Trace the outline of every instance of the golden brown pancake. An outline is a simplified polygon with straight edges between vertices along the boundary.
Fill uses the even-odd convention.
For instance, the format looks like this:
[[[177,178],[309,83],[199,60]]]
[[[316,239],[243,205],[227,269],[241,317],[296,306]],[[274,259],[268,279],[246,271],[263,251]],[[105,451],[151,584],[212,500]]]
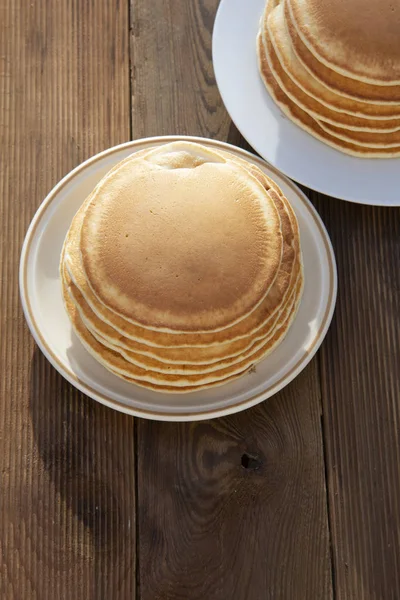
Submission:
[[[80,262],[79,241],[79,236],[84,210],[90,199],[86,202],[73,220],[66,242],[66,257],[65,264],[72,280],[96,316],[114,329],[123,338],[128,337],[137,342],[155,347],[186,346],[201,346],[216,345],[233,341],[240,338],[249,336],[252,332],[264,326],[266,334],[268,326],[268,320],[272,318],[297,278],[301,261],[297,221],[292,209],[283,196],[276,199],[276,204],[280,211],[284,237],[284,249],[279,274],[270,292],[264,302],[247,317],[232,327],[221,331],[200,336],[196,333],[190,334],[173,334],[149,330],[128,322],[122,317],[108,310],[100,303],[88,284]],[[256,168],[260,172],[259,178],[264,175]],[[266,181],[266,186],[271,185]],[[271,189],[271,194],[276,193]]]
[[[223,368],[211,373],[197,374],[170,374],[144,369],[125,360],[120,353],[110,349],[103,345],[90,333],[81,320],[77,308],[71,300],[66,288],[63,284],[63,294],[64,304],[76,334],[87,349],[101,364],[118,375],[141,381],[143,386],[147,382],[151,384],[181,387],[207,385],[235,375],[239,375],[258,362],[274,349],[284,338],[296,313],[300,299],[301,292],[296,306],[288,318],[262,348],[258,349],[255,353],[235,365]]]
[[[304,45],[308,48],[318,62],[341,75],[371,84],[386,85],[400,84],[400,3],[394,0],[326,0],[285,0],[290,7],[293,21]]]
[[[242,373],[237,373],[229,377],[207,384],[199,385],[181,386],[177,387],[173,385],[157,384],[147,381],[146,382],[130,377],[125,376],[120,373],[113,371],[113,368],[105,367],[116,376],[128,382],[157,392],[178,394],[189,393],[213,387],[220,386],[235,380],[236,379],[247,373],[248,369]],[[84,325],[80,319],[77,311],[69,312],[64,301],[64,305],[74,330],[78,338],[87,351],[93,355],[91,348],[90,341],[94,339]]]
[[[267,336],[254,342],[252,346],[244,352],[232,357],[224,357],[215,362],[204,364],[191,364],[186,362],[178,363],[171,363],[156,359],[136,352],[132,352],[110,343],[109,339],[104,338],[95,331],[82,319],[83,323],[91,334],[102,344],[106,347],[119,353],[127,362],[148,370],[168,374],[201,374],[217,372],[224,368],[233,366],[239,363],[243,364],[243,361],[252,357],[256,352],[262,348],[270,352],[277,343],[275,336],[276,332],[286,323],[293,313],[302,289],[302,281],[299,281],[297,288],[284,308],[280,313],[277,325]],[[79,307],[76,306],[80,317]]]
[[[296,314],[301,298],[303,286],[303,272],[297,220],[291,207],[279,187],[256,166],[225,152],[209,152],[207,148],[200,147],[193,162],[193,155],[188,157],[185,143],[170,153],[150,150],[137,155],[136,161],[130,156],[122,162],[123,168],[131,169],[147,161],[156,166],[152,171],[152,179],[154,183],[154,172],[182,169],[199,171],[207,163],[227,165],[237,178],[252,182],[252,189],[262,190],[262,198],[275,209],[279,223],[278,234],[281,239],[281,254],[276,275],[265,296],[258,305],[231,325],[214,331],[163,331],[142,326],[128,319],[105,304],[94,292],[91,279],[83,267],[81,250],[84,223],[97,230],[98,222],[88,219],[88,212],[97,194],[105,189],[114,194],[113,185],[120,166],[113,168],[86,200],[74,218],[64,244],[60,265],[64,303],[75,333],[89,352],[111,372],[128,381],[160,392],[186,393],[229,382],[246,373],[248,369],[268,355],[284,338]],[[147,164],[143,170],[147,177]],[[171,188],[171,201],[175,200]],[[252,201],[257,203],[258,193]]]
[[[287,29],[286,20],[281,18],[280,8],[274,16],[273,24],[269,22],[268,17],[278,7],[282,6],[279,0],[267,0],[266,9],[262,23],[264,36],[270,36],[275,52],[284,71],[303,91],[331,109],[360,117],[379,119],[398,119],[400,115],[400,104],[373,104],[344,96],[337,93],[317,79],[307,70],[294,52]]]
[[[118,374],[109,369],[112,373],[130,383],[161,393],[179,394],[188,393],[199,391],[213,387],[218,387],[233,381],[250,372],[250,369],[224,379],[208,384],[193,386],[185,386],[177,387],[165,385],[159,385],[148,382],[144,382]]]
[[[340,139],[362,146],[380,148],[388,148],[400,146],[400,131],[390,132],[376,132],[354,131],[343,128],[330,123],[325,123],[321,121],[320,123],[321,127],[334,136]]]
[[[299,279],[299,265],[301,261],[296,218],[290,206],[284,198],[280,189],[272,180],[267,177],[256,167],[252,167],[248,162],[239,159],[240,163],[248,168],[271,193],[277,191],[283,198],[277,197],[275,201],[279,206],[281,218],[283,237],[285,243],[281,271],[271,290],[270,295],[251,316],[251,320],[246,318],[234,328],[237,335],[238,325],[246,335],[233,342],[226,342],[226,335],[229,334],[229,329],[222,331],[225,337],[219,346],[215,337],[213,339],[214,344],[209,349],[197,346],[193,348],[187,348],[188,335],[184,336],[186,347],[182,348],[160,348],[143,343],[143,332],[152,335],[152,344],[158,334],[144,330],[139,331],[140,341],[129,338],[117,331],[108,323],[97,316],[85,299],[78,288],[73,284],[67,272],[64,278],[74,301],[86,326],[94,333],[108,340],[111,346],[119,346],[124,349],[137,353],[146,355],[168,363],[179,363],[184,361],[189,364],[204,364],[216,362],[220,359],[238,355],[242,352],[246,351],[257,342],[268,335],[275,326],[280,314],[286,303],[286,297],[290,297],[290,291]],[[168,336],[168,345],[174,344],[178,346],[182,343],[181,336],[165,334],[161,334],[164,339]],[[246,329],[245,325],[257,324],[256,314],[260,320],[255,335],[250,335],[251,331]],[[80,217],[78,213],[71,227],[69,237],[78,238],[77,233],[73,233],[76,225]],[[192,341],[205,345],[204,335],[198,336],[191,334]],[[75,252],[69,249],[67,255]],[[139,332],[136,326],[136,338]],[[62,271],[66,270],[62,263]]]
[[[304,43],[301,38],[291,13],[288,2],[284,2],[286,22],[294,50],[300,60],[308,71],[324,84],[340,94],[366,102],[371,103],[387,103],[398,104],[400,101],[400,84],[388,85],[376,85],[347,77],[333,70],[318,60]]]
[[[289,54],[289,60],[287,60],[288,54],[287,46],[291,44],[285,28],[285,22],[282,4],[279,4],[264,21],[262,35],[264,46],[273,75],[281,88],[291,100],[297,104],[314,118],[352,130],[371,131],[395,131],[400,129],[400,118],[394,119],[380,119],[360,117],[341,111],[334,110],[311,95],[296,83],[299,73],[296,78],[292,78],[289,73],[285,71],[284,64],[289,69],[292,65],[296,70],[296,58],[294,53]],[[282,64],[274,48],[278,48],[285,53]],[[305,81],[311,77],[306,73]],[[320,87],[319,92],[325,93]]]
[[[162,363],[167,364],[169,369],[173,366],[186,370],[188,365],[199,366],[209,366],[231,358],[237,360],[249,354],[262,345],[273,333],[292,308],[302,287],[302,272],[298,277],[293,290],[268,325],[262,327],[254,334],[229,343],[205,347],[178,347],[160,348],[148,346],[122,336],[118,336],[110,326],[99,319],[93,312],[80,293],[71,281],[65,268],[62,268],[62,280],[69,293],[71,298],[78,310],[80,318],[88,329],[99,341],[113,349],[122,353],[127,352],[127,356],[132,358],[135,363],[143,365],[145,360],[150,367]],[[154,360],[153,364],[146,359]]]
[[[257,44],[260,72],[265,85],[271,96],[282,111],[285,114],[298,125],[320,140],[337,149],[355,156],[366,157],[383,158],[400,156],[400,145],[392,148],[375,148],[362,146],[339,139],[322,128],[320,123],[297,105],[285,94],[273,76],[271,67],[265,54],[261,34],[257,39]]]
[[[103,335],[110,335],[115,343],[122,343],[129,336],[133,336],[131,350],[142,351],[144,344],[154,346],[156,341],[160,346],[182,346],[195,345],[206,346],[227,343],[232,339],[248,338],[253,330],[257,330],[259,336],[265,335],[269,330],[275,313],[289,292],[298,275],[301,261],[297,227],[295,235],[290,227],[292,222],[283,212],[282,217],[286,242],[280,273],[269,296],[251,315],[231,328],[212,334],[204,334],[200,337],[196,334],[169,334],[156,332],[135,326],[124,321],[113,313],[107,313],[91,293],[86,283],[82,277],[82,272],[77,273],[78,262],[74,262],[73,277],[78,286],[72,286],[72,291],[78,304],[85,310],[85,297],[88,301],[86,308],[86,315],[90,320],[90,309],[93,309],[92,321],[94,317],[93,326],[98,329],[102,326],[96,318],[98,316],[104,323],[102,331]],[[66,246],[68,259],[73,253],[69,243],[75,234],[74,228],[81,216],[79,212],[71,227]],[[243,344],[250,345],[250,341],[243,339]],[[232,346],[236,349],[241,345],[237,343]],[[82,295],[80,289],[84,290],[85,296]],[[79,257],[79,253],[76,253],[75,259]]]
[[[261,339],[271,334],[278,324],[282,312],[288,305],[293,303],[295,294],[293,290],[283,305],[266,324],[253,334],[231,342],[209,346],[162,347],[150,346],[118,334],[112,327],[97,317],[70,278],[68,274],[64,268],[63,273],[63,282],[68,288],[71,298],[77,307],[82,320],[93,335],[99,335],[115,349],[120,349],[147,356],[154,359],[171,364],[210,364],[220,361],[221,357],[228,358],[240,355],[245,352]],[[300,282],[301,278],[300,273],[296,282]]]
[[[221,329],[237,322],[257,307],[267,294],[277,275],[282,255],[282,240],[279,215],[273,202],[259,183],[244,170],[216,155],[204,157],[196,144],[181,143],[166,146],[140,159],[133,158],[98,185],[86,210],[83,222],[80,241],[83,267],[95,295],[106,307],[130,321],[150,329],[162,329],[169,332],[210,331]]]

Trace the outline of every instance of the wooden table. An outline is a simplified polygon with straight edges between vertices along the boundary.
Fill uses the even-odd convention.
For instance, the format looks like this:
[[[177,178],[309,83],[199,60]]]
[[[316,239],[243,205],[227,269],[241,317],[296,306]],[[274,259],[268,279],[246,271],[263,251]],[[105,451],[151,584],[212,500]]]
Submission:
[[[29,222],[45,195],[63,175],[88,157],[108,147],[135,138],[164,134],[193,134],[245,145],[229,118],[215,84],[211,56],[211,34],[218,0],[130,0],[65,0],[0,0],[0,330],[0,600],[115,600],[323,600],[333,598],[352,600],[399,600],[400,589],[400,210],[357,206],[307,191],[327,226],[335,248],[339,274],[339,297],[333,324],[319,354],[297,380],[272,399],[239,415],[199,424],[164,424],[135,419],[112,411],[83,396],[62,379],[36,347],[24,321],[18,295],[18,265],[20,249]]]

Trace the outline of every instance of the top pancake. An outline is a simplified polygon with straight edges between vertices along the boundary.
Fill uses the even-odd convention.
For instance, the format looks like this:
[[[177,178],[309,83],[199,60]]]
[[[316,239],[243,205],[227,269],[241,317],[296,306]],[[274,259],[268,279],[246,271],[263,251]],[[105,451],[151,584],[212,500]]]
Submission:
[[[223,152],[223,156],[228,160],[237,161],[257,178],[274,201],[280,216],[283,239],[283,248],[282,259],[277,276],[267,296],[254,311],[233,326],[219,331],[199,334],[195,332],[183,333],[169,333],[148,329],[132,323],[106,308],[96,297],[87,282],[82,266],[82,260],[79,243],[83,217],[92,195],[86,200],[72,221],[65,243],[65,264],[76,294],[81,294],[83,303],[87,303],[89,308],[100,320],[105,322],[107,327],[111,326],[117,336],[115,340],[129,338],[137,351],[143,351],[143,346],[164,348],[179,347],[186,348],[191,346],[204,347],[230,343],[249,336],[255,331],[259,331],[261,336],[266,332],[280,306],[290,294],[291,290],[298,277],[301,266],[301,253],[299,245],[299,234],[297,221],[292,208],[283,195],[279,187],[254,165]],[[100,331],[107,337],[107,332]],[[78,297],[77,302],[81,302]]]
[[[294,22],[303,42],[319,61],[338,73],[368,83],[382,85],[400,84],[400,3],[394,0],[326,0],[288,0]]]
[[[279,73],[279,80],[281,88],[286,79],[285,92],[295,89],[293,93],[299,101],[304,98],[305,109],[312,107],[317,114],[322,118],[340,123],[350,128],[392,130],[398,129],[400,125],[400,106],[391,104],[379,104],[363,102],[339,94],[324,85],[307,70],[297,56],[293,49],[287,27],[283,4],[277,0],[268,0],[261,26],[262,36],[266,52],[271,48],[269,52],[277,66],[274,70],[275,78]]]
[[[400,146],[381,147],[371,146],[350,141],[342,138],[323,127],[321,122],[314,118],[291,99],[282,89],[273,75],[272,69],[268,62],[268,56],[265,50],[261,34],[258,35],[257,42],[257,48],[259,63],[259,70],[264,83],[271,96],[279,107],[291,120],[322,141],[335,148],[342,151],[355,156],[366,157],[383,158],[400,156]]]
[[[298,57],[309,72],[323,83],[341,95],[371,103],[396,104],[400,103],[400,87],[397,83],[389,82],[384,86],[382,82],[379,84],[374,84],[356,79],[354,75],[350,77],[337,72],[330,66],[328,66],[317,58],[303,40],[301,31],[294,19],[291,9],[291,5],[287,2],[283,2],[285,9],[285,15],[288,29],[293,47]],[[348,58],[350,64],[352,61],[351,53]]]
[[[133,155],[105,177],[96,188],[84,216],[80,241],[83,265],[88,281],[97,297],[106,307],[130,321],[150,329],[169,331],[217,331],[240,321],[255,309],[266,296],[274,281],[280,267],[283,245],[279,214],[274,203],[263,187],[248,171],[199,145],[187,142],[179,142],[160,147],[140,159]]]

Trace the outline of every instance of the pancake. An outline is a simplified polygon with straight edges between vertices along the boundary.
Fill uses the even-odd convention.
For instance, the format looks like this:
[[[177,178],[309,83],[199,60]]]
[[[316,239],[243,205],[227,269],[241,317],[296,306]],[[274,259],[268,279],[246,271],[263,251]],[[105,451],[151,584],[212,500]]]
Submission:
[[[188,144],[175,144],[163,147],[130,156],[110,171],[85,201],[74,217],[64,243],[60,264],[60,271],[64,304],[75,333],[89,353],[112,373],[125,380],[159,392],[186,393],[226,383],[240,377],[277,347],[285,337],[296,314],[301,300],[303,285],[303,270],[297,219],[289,203],[278,186],[257,167],[226,152],[212,152],[201,146],[188,150]],[[275,241],[268,239],[267,250],[260,244],[251,247],[263,258],[279,239],[280,251],[279,260],[270,283],[255,288],[251,279],[247,284],[254,296],[256,292],[264,295],[254,304],[242,302],[242,312],[237,312],[238,318],[231,324],[215,329],[182,331],[168,322],[169,312],[165,312],[166,331],[156,327],[144,326],[121,314],[100,297],[85,264],[83,246],[88,253],[92,241],[105,245],[112,229],[116,230],[116,209],[108,210],[110,201],[121,196],[128,198],[121,209],[121,224],[141,222],[143,228],[148,208],[145,201],[152,201],[153,196],[167,207],[178,200],[179,208],[185,207],[180,176],[189,190],[187,202],[193,201],[193,189],[198,190],[203,177],[208,191],[196,197],[198,227],[205,229],[205,221],[198,218],[202,207],[215,226],[216,220],[211,212],[211,200],[218,205],[219,199],[211,192],[229,181],[227,174],[237,182],[235,203],[241,203],[243,195],[244,208],[253,220],[245,230],[247,234],[260,230],[260,217],[275,215],[278,227],[274,228],[268,218],[262,234],[276,237]],[[120,269],[120,289],[112,288],[107,280],[105,287],[115,291],[118,302],[123,291],[123,272],[133,290],[132,273]],[[227,224],[220,221],[218,230],[235,237],[235,218]],[[213,187],[202,173],[205,166],[217,168]],[[102,211],[92,210],[99,198],[105,202]],[[164,187],[157,182],[164,173],[170,185]],[[140,243],[146,251],[145,239],[150,239],[152,227],[148,226],[147,236]],[[139,225],[128,234],[140,238]],[[260,266],[269,274],[270,264]],[[121,167],[126,176],[120,183]],[[191,181],[192,172],[196,172],[195,183]],[[176,171],[178,183],[172,184]],[[243,215],[238,207],[238,213],[243,223]],[[104,227],[108,219],[111,227]],[[245,279],[238,284],[245,286]],[[228,195],[224,190],[223,199]]]
[[[380,103],[398,104],[400,101],[400,85],[396,84],[392,85],[376,85],[347,77],[333,70],[329,67],[319,61],[312,53],[302,40],[291,13],[289,2],[284,2],[286,22],[293,47],[298,57],[308,71],[319,80],[339,94],[360,100],[364,102],[382,104]]]
[[[226,358],[234,357],[248,350],[255,342],[271,333],[275,329],[280,318],[281,313],[289,302],[293,302],[294,296],[294,290],[284,303],[282,307],[265,326],[261,327],[254,335],[243,337],[235,341],[222,344],[216,344],[209,346],[161,347],[149,346],[118,334],[106,323],[99,319],[86,302],[82,295],[66,273],[63,280],[68,289],[72,299],[77,307],[82,320],[91,333],[102,337],[114,349],[126,350],[143,355],[171,364],[180,364],[184,362],[188,364],[210,364],[220,361],[222,356]],[[301,281],[299,275],[297,281]]]
[[[273,75],[281,88],[289,98],[314,118],[352,130],[369,131],[398,131],[400,127],[400,118],[394,119],[377,119],[357,116],[335,110],[321,102],[297,84],[296,78],[292,78],[287,71],[296,59],[292,52],[288,61],[288,45],[290,48],[290,41],[285,30],[285,22],[282,4],[279,4],[264,21],[262,35],[264,46]],[[281,63],[275,48],[287,48]],[[310,78],[307,72],[306,77]]]
[[[264,303],[254,314],[254,318],[246,319],[249,326],[256,322],[256,313],[259,313],[260,326],[257,330],[255,338],[249,335],[229,344],[225,343],[223,348],[218,348],[215,344],[212,358],[215,361],[219,360],[222,353],[224,357],[236,355],[251,346],[254,341],[263,337],[269,333],[279,315],[276,309],[283,305],[286,297],[292,288],[298,277],[300,256],[297,222],[291,207],[287,205],[286,213],[281,211],[282,228],[285,242],[285,248],[281,267],[282,271],[274,284],[268,299]],[[91,329],[107,339],[113,344],[132,351],[146,354],[158,359],[170,362],[180,362],[184,360],[190,363],[206,363],[210,361],[210,353],[200,349],[158,348],[153,346],[149,346],[120,334],[110,325],[97,316],[86,301],[78,288],[69,280],[67,283],[71,291],[72,296],[79,309],[81,318]],[[279,188],[256,167],[254,173],[267,188],[272,184],[280,192]],[[178,336],[169,336],[168,344],[179,344]],[[234,328],[237,332],[239,325],[246,334],[247,332],[244,321]],[[276,201],[283,210],[283,201],[276,197]],[[296,260],[297,265],[294,272],[293,267]],[[196,336],[192,335],[191,337],[196,343]],[[138,334],[148,333],[145,329]],[[74,229],[74,222],[71,227],[71,233]],[[204,345],[204,336],[200,336]],[[163,334],[164,341],[168,334]],[[270,318],[265,317],[271,314]],[[65,275],[69,279],[69,274]],[[226,330],[225,334],[230,331]]]
[[[257,47],[260,73],[264,83],[269,93],[284,114],[288,116],[292,121],[315,137],[336,149],[354,156],[373,158],[384,158],[400,156],[400,145],[392,148],[377,148],[361,146],[341,139],[329,133],[323,128],[319,122],[302,109],[289,98],[280,87],[273,75],[271,66],[265,53],[261,34],[258,35],[257,42]]]
[[[218,381],[208,384],[193,386],[185,386],[177,387],[165,385],[159,385],[148,382],[142,382],[116,373],[109,369],[112,373],[130,383],[161,393],[179,394],[196,392],[213,387],[217,387],[233,381],[239,378],[249,372],[250,374],[251,369]]]
[[[133,334],[135,349],[140,351],[144,344],[150,344],[154,346],[155,341],[164,346],[199,345],[204,346],[227,342],[231,339],[247,337],[252,330],[263,328],[265,333],[269,328],[269,321],[274,315],[289,291],[298,274],[300,261],[298,246],[298,233],[295,238],[290,228],[286,233],[286,227],[292,224],[283,213],[282,218],[285,225],[285,235],[291,243],[285,245],[284,257],[282,271],[274,285],[269,296],[258,309],[247,318],[229,330],[224,330],[218,334],[203,334],[200,340],[198,335],[194,334],[177,335],[173,334],[158,333],[137,327],[123,321],[120,317],[116,317],[113,313],[107,313],[90,292],[86,283],[82,278],[82,273],[78,274],[79,284],[76,289],[75,295],[81,293],[79,286],[85,288],[86,298],[90,307],[101,322],[105,321],[109,335],[113,335],[113,341],[118,343],[118,336],[122,341],[128,335]],[[75,247],[72,251],[69,238],[66,245],[67,256],[71,261],[71,255],[76,254],[75,259],[80,259]],[[71,227],[70,233],[74,235],[74,227],[80,216],[79,212]],[[120,335],[114,333],[115,325],[120,331]],[[98,329],[99,325],[95,321],[93,326]],[[102,335],[108,335],[103,327]],[[77,269],[75,260],[75,278]],[[292,266],[295,262],[295,268],[294,272]],[[82,304],[78,297],[77,302]],[[67,267],[69,261],[65,260]],[[138,345],[137,340],[141,341]]]
[[[390,132],[371,132],[347,130],[341,127],[336,126],[333,124],[320,122],[321,127],[329,133],[338,138],[362,146],[380,148],[391,148],[400,146],[400,131]]]
[[[202,147],[196,144],[180,143],[167,145],[141,159],[133,157],[98,185],[84,215],[80,243],[83,269],[97,298],[109,309],[132,323],[151,329],[170,332],[217,331],[238,322],[257,307],[266,296],[276,277],[282,257],[282,239],[279,215],[274,203],[259,183],[244,170],[215,154],[204,156]]]
[[[400,104],[372,104],[338,94],[314,77],[304,66],[298,58],[293,49],[288,32],[285,19],[281,20],[281,15],[279,10],[274,19],[274,27],[268,27],[268,31],[276,53],[284,71],[303,91],[331,109],[361,117],[380,119],[398,119],[400,115]],[[278,6],[282,6],[279,0],[268,0],[263,21],[263,35],[267,35],[266,25],[269,14]]]
[[[279,327],[272,338],[262,347],[246,359],[232,366],[223,368],[211,373],[197,374],[167,374],[142,368],[126,361],[119,352],[115,352],[102,344],[90,333],[81,320],[77,309],[71,299],[65,286],[63,284],[63,296],[65,308],[70,318],[71,323],[76,334],[88,351],[104,366],[115,374],[142,382],[143,386],[147,383],[163,386],[163,385],[181,387],[199,386],[204,384],[209,385],[232,376],[243,374],[247,369],[261,360],[275,348],[282,340],[290,327],[296,313],[300,301],[301,291],[298,299],[297,304],[285,323]]]
[[[128,362],[147,370],[155,371],[159,373],[187,375],[185,374],[197,374],[212,373],[231,366],[241,363],[246,359],[253,356],[260,348],[268,349],[268,341],[272,344],[268,351],[272,350],[276,346],[275,334],[288,320],[295,309],[302,287],[302,281],[300,280],[297,288],[284,308],[280,313],[277,326],[265,337],[255,342],[249,349],[242,353],[232,357],[225,357],[219,361],[208,364],[171,363],[155,359],[151,357],[124,349],[119,346],[114,346],[106,339],[91,329],[83,319],[81,320],[90,333],[102,344],[106,347],[117,352]]]
[[[286,0],[290,6],[294,23],[303,43],[320,63],[337,73],[367,83],[381,85],[400,84],[400,4],[394,0],[329,0]]]
[[[282,307],[276,313],[270,323],[262,327],[252,336],[248,336],[233,342],[206,347],[160,348],[148,346],[122,336],[118,336],[110,326],[99,319],[93,312],[69,277],[64,267],[62,271],[62,280],[78,310],[80,318],[92,334],[104,344],[121,352],[128,351],[137,364],[143,364],[143,356],[169,365],[211,365],[227,359],[245,355],[255,349],[255,345],[271,336],[282,320],[282,313],[291,309],[296,299],[297,294],[302,285],[302,272],[298,276],[294,288],[287,300],[282,303]]]
[[[295,281],[299,267],[300,257],[295,255],[291,247],[288,247],[285,253],[282,269],[279,279],[275,284],[270,296],[247,318],[231,328],[214,334],[205,334],[200,337],[195,334],[184,334],[178,335],[174,334],[158,333],[138,327],[126,322],[120,317],[105,310],[92,293],[79,268],[79,254],[74,247],[71,252],[72,244],[67,243],[67,257],[66,264],[74,282],[95,314],[119,333],[122,337],[129,337],[142,344],[165,347],[174,346],[205,346],[228,342],[232,340],[247,337],[252,331],[268,324],[268,319],[272,318],[287,293],[291,284],[291,280]],[[71,228],[71,234],[74,233],[74,228],[76,221]],[[294,242],[298,247],[298,237]],[[295,261],[295,268],[294,273],[292,266]],[[71,242],[72,236],[67,242]],[[77,219],[81,216],[77,214]],[[71,270],[71,261],[73,266]]]
[[[177,387],[173,385],[167,385],[157,384],[150,382],[144,382],[131,377],[128,377],[116,372],[114,372],[112,368],[108,368],[109,371],[116,376],[132,384],[147,388],[160,393],[171,393],[176,394],[191,393],[212,387],[220,386],[235,380],[247,373],[249,369],[226,378],[224,378],[209,384],[185,386]],[[87,336],[90,341],[90,333],[79,319],[79,316],[76,312],[73,316],[74,321],[71,320],[72,315],[67,312],[74,330],[79,340],[88,352],[92,354],[90,345],[86,340]]]
[[[280,271],[272,289],[263,303],[247,317],[232,327],[216,333],[199,335],[195,333],[189,334],[173,334],[152,331],[132,324],[113,312],[109,311],[101,304],[93,293],[85,277],[81,264],[81,258],[79,250],[79,237],[81,224],[85,208],[90,201],[90,197],[78,212],[71,225],[65,244],[66,250],[65,265],[74,284],[98,319],[112,328],[117,333],[109,337],[113,343],[118,343],[118,336],[122,340],[129,338],[138,343],[133,350],[141,351],[143,345],[154,347],[183,347],[194,346],[205,347],[227,343],[241,338],[245,338],[261,327],[267,328],[268,322],[276,312],[297,278],[300,269],[301,259],[297,221],[292,209],[283,196],[279,202],[279,198],[276,194],[276,201],[281,211],[281,220],[283,224],[285,242]],[[99,330],[95,322],[93,327]]]

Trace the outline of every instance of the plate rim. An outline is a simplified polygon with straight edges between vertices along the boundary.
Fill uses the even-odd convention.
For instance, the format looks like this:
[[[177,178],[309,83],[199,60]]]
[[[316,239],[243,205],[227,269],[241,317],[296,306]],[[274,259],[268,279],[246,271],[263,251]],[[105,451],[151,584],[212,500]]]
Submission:
[[[49,192],[36,211],[28,228],[23,244],[20,257],[19,276],[20,297],[26,322],[38,346],[47,359],[60,374],[75,387],[93,399],[111,408],[130,415],[153,420],[168,421],[198,421],[237,413],[268,399],[286,386],[304,369],[314,356],[322,343],[331,322],[335,308],[337,293],[337,271],[334,251],[327,230],[318,213],[307,197],[298,187],[276,168],[257,156],[248,151],[228,143],[203,137],[178,135],[174,136],[156,136],[134,140],[114,146],[92,156],[67,173]],[[28,293],[28,261],[30,254],[30,248],[36,232],[46,212],[57,198],[60,190],[82,172],[106,156],[130,148],[138,150],[142,145],[159,144],[185,140],[204,144],[231,151],[255,161],[262,168],[266,167],[283,179],[285,183],[294,191],[307,209],[317,228],[324,245],[329,265],[329,296],[320,327],[310,347],[291,369],[268,389],[255,394],[250,398],[220,409],[210,409],[193,413],[181,411],[174,413],[169,413],[133,408],[98,391],[82,380],[64,365],[57,357],[42,335],[34,315]]]
[[[216,32],[219,26],[220,16],[226,5],[229,5],[230,0],[220,0],[220,1],[215,17],[212,34],[212,60],[216,84],[224,105],[231,119],[240,133],[248,143],[260,156],[264,157],[262,150],[258,145],[250,141],[235,117],[233,115],[230,109],[230,102],[224,89],[221,85],[215,60]],[[269,165],[273,166],[277,171],[286,177],[291,178],[299,184],[304,186],[317,193],[326,195],[335,199],[360,205],[390,208],[398,208],[400,205],[400,195],[398,200],[388,204],[377,200],[360,199],[352,195],[346,197],[341,193],[332,193],[318,187],[311,186],[309,182],[303,180],[296,175],[295,177],[286,171],[272,165],[267,158],[262,159]],[[293,122],[291,124],[299,129],[304,134],[323,145],[339,153],[340,151],[330,147],[307,132]],[[351,158],[361,160],[367,164],[368,160],[386,161],[383,159],[372,159],[348,156]],[[398,160],[400,170],[400,158],[388,158],[387,160]],[[277,108],[282,114],[284,118],[290,120],[287,116],[283,114],[278,105]]]

